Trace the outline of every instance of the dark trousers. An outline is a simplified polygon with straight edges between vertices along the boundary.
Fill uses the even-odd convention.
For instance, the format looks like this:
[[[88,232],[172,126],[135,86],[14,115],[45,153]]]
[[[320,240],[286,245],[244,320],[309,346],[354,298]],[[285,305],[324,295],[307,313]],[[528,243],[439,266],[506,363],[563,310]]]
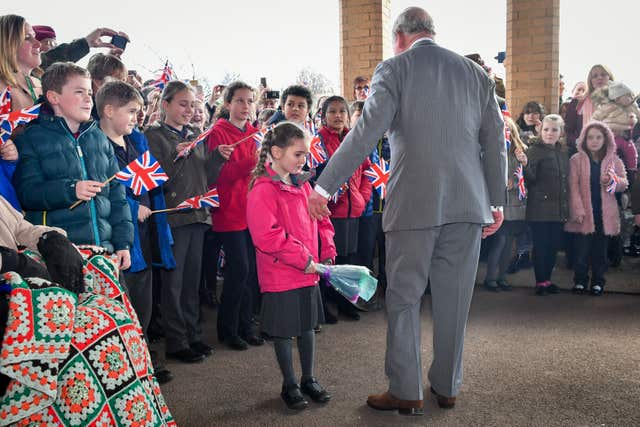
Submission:
[[[599,285],[603,288],[605,283],[604,275],[607,269],[608,263],[607,255],[608,237],[604,235],[601,227],[597,227],[596,232],[588,235],[578,234],[574,234],[574,283],[583,285],[586,287],[589,281],[589,266],[591,266],[592,277],[591,278],[591,285]]]
[[[143,255],[147,268],[138,272],[123,272],[127,285],[129,298],[140,322],[143,332],[146,336],[151,319],[153,304],[153,286],[151,262],[151,240],[148,232],[144,233],[140,232],[140,243]]]
[[[364,266],[373,271],[373,263],[376,241],[376,234],[375,219],[373,215],[371,216],[361,216],[359,219],[359,223],[357,255],[357,264]]]
[[[561,246],[563,237],[563,223],[552,221],[529,221],[532,232],[533,242],[535,279],[537,283],[542,283],[550,280],[552,272],[555,266],[557,253]]]
[[[216,291],[218,268],[218,260],[221,247],[221,244],[217,234],[210,229],[205,232],[203,250],[203,255],[201,287],[201,291],[206,291],[215,293]]]
[[[218,337],[223,341],[226,337],[237,336],[246,336],[251,334],[251,319],[254,296],[258,287],[257,279],[255,250],[248,230],[229,232],[221,232],[217,233],[225,252],[225,258],[224,281],[217,321]]]
[[[525,221],[504,221],[502,225],[496,233],[489,246],[487,257],[487,267],[485,281],[505,280],[507,270],[512,256],[514,240],[519,237],[527,235],[528,227]]]
[[[204,234],[208,226],[202,223],[197,223],[171,228],[174,241],[173,250],[176,266],[173,270],[161,270],[161,302],[163,323],[165,334],[167,352],[175,352],[187,348],[189,344],[201,340],[201,335],[199,305],[199,294]]]

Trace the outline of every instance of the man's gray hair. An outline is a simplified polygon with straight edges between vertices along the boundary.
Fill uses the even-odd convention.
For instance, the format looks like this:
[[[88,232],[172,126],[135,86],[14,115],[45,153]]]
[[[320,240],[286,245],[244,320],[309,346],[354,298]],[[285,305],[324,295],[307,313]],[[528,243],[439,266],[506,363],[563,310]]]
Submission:
[[[436,35],[433,20],[429,14],[423,9],[416,7],[409,7],[400,14],[394,23],[392,33],[394,36],[398,33],[410,34],[414,34],[422,32],[425,32],[431,35]]]

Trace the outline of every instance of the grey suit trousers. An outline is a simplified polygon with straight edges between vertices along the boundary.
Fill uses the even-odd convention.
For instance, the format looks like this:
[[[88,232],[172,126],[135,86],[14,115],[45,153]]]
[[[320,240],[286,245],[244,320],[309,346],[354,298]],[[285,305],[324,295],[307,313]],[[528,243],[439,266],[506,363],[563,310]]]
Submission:
[[[430,384],[438,394],[445,396],[456,396],[462,383],[463,364],[462,359],[465,332],[478,263],[482,224],[466,223],[453,223],[425,229],[386,232],[387,262],[386,266],[388,282],[386,293],[386,307],[388,318],[387,345],[385,368],[389,381],[389,391],[397,398],[409,400],[423,400],[421,349],[421,329],[420,314],[421,302],[429,277],[431,282],[433,325],[433,359],[429,374]]]

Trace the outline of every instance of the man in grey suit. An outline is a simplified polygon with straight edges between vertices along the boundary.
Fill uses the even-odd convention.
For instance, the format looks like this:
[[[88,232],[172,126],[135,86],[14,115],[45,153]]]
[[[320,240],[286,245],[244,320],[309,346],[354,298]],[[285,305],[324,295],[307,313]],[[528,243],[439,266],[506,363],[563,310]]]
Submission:
[[[388,392],[368,397],[367,405],[380,410],[399,410],[401,414],[419,415],[423,413],[420,306],[429,277],[431,281],[434,355],[429,375],[431,389],[442,408],[453,407],[462,382],[462,356],[465,330],[478,262],[481,238],[492,234],[500,227],[506,188],[506,156],[503,121],[494,93],[494,83],[482,69],[471,61],[434,43],[433,21],[427,12],[419,8],[409,8],[398,17],[393,28],[393,45],[396,56],[379,64],[372,78],[372,90],[359,121],[327,164],[309,200],[310,214],[316,218],[327,215],[327,197],[337,191],[339,187],[373,149],[380,135],[388,129],[391,151],[391,169],[383,220],[386,237],[388,286],[386,292],[386,305],[388,316],[387,347],[385,368],[389,381]]]

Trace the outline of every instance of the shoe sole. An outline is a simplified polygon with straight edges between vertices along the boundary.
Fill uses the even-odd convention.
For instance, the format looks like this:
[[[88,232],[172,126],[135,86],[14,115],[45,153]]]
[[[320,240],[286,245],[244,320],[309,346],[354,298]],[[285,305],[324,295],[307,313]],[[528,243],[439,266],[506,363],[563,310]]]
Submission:
[[[367,401],[367,404],[370,408],[381,411],[395,411],[397,410],[400,415],[409,416],[424,416],[424,408],[393,408],[379,407]]]

